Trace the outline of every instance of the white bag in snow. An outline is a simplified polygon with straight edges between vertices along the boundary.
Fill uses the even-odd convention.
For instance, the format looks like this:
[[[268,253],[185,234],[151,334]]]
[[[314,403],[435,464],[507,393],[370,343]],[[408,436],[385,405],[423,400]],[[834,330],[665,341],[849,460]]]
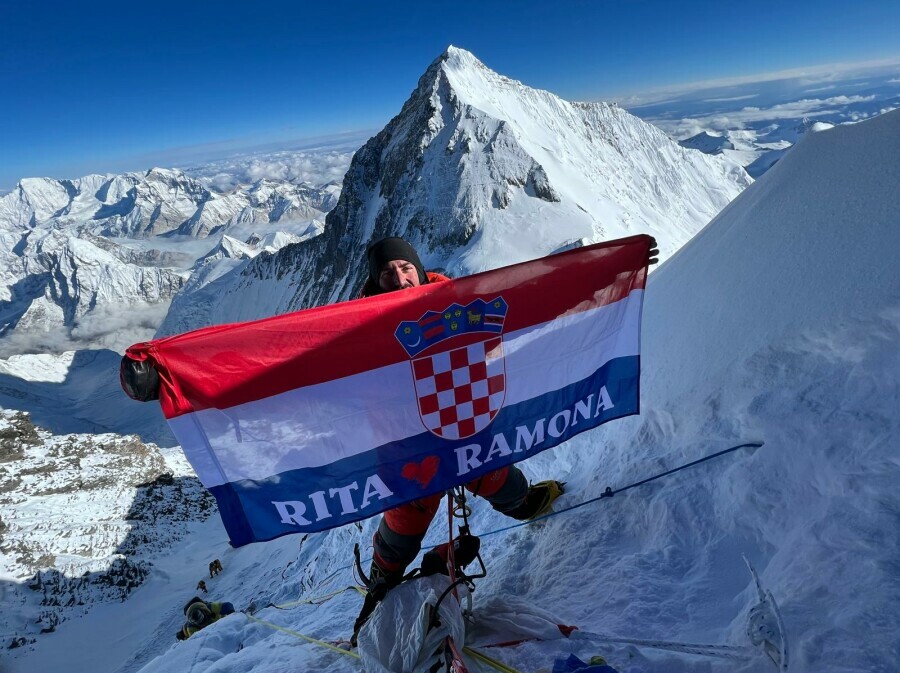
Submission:
[[[461,607],[452,594],[445,598],[438,609],[440,625],[427,631],[433,609],[442,593],[450,586],[449,577],[436,575],[406,582],[391,590],[359,632],[358,641],[358,652],[367,673],[425,673],[437,662],[443,661],[441,657],[435,654],[448,635],[461,647],[465,641],[465,629]],[[458,591],[465,593],[465,587],[458,587]]]
[[[560,620],[548,612],[522,599],[511,596],[497,596],[475,604],[473,622],[466,622],[466,646],[479,647],[505,644],[533,640],[553,640],[565,637],[557,625],[565,625],[564,621]]]
[[[426,673],[435,663],[444,661],[435,653],[449,635],[458,646],[480,647],[534,640],[555,640],[565,637],[557,626],[566,622],[524,600],[509,596],[495,597],[476,604],[472,618],[464,619],[460,605],[452,595],[448,595],[439,606],[440,625],[426,632],[433,606],[451,583],[446,576],[436,575],[406,582],[391,590],[360,631],[358,639],[358,650],[367,673]],[[464,606],[467,598],[467,589],[462,585],[457,588]],[[473,671],[482,669],[466,658],[467,666]]]

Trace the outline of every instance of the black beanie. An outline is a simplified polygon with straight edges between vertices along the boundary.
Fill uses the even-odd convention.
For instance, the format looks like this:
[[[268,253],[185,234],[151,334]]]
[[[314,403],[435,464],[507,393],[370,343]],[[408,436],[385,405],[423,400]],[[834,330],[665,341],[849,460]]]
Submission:
[[[378,287],[380,272],[388,262],[399,260],[407,261],[413,264],[418,272],[420,285],[428,282],[424,268],[414,248],[404,239],[397,237],[389,237],[380,240],[370,245],[367,251],[367,255],[369,274],[369,279],[374,286]]]

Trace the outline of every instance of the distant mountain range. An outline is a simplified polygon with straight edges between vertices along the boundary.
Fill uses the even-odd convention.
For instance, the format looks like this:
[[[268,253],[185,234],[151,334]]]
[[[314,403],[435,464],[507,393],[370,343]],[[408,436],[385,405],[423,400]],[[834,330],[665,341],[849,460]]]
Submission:
[[[323,189],[284,181],[262,180],[223,194],[213,190],[179,170],[155,168],[146,172],[120,175],[91,175],[75,180],[54,180],[46,178],[24,178],[12,192],[0,198],[0,226],[7,229],[25,231],[37,228],[70,229],[108,237],[147,238],[159,235],[181,235],[201,238],[215,232],[241,224],[311,219],[335,206],[335,190]]]
[[[0,337],[7,337],[5,347],[0,339],[0,353],[66,349],[82,344],[123,348],[127,343],[111,342],[108,317],[115,311],[115,330],[131,325],[158,325],[170,301],[183,288],[198,257],[207,257],[227,233],[246,242],[239,254],[247,258],[319,231],[326,212],[334,208],[340,188],[336,185],[316,186],[264,179],[222,194],[178,170],[153,169],[145,173],[114,176],[91,175],[77,180],[24,179],[0,203]]]

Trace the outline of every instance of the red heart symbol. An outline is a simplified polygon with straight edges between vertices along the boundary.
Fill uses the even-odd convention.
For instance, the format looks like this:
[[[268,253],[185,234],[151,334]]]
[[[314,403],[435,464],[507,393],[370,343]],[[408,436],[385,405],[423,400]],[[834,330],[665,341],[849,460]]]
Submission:
[[[404,465],[402,469],[401,475],[408,480],[415,481],[424,489],[432,480],[437,473],[440,461],[437,456],[429,456],[419,463],[412,462]]]

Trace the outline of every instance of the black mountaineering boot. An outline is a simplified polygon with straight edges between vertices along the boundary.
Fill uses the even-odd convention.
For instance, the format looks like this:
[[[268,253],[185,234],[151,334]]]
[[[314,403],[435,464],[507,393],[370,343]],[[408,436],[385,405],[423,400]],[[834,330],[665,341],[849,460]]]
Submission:
[[[352,647],[356,647],[359,631],[374,611],[378,604],[382,600],[390,589],[398,585],[403,579],[402,572],[393,572],[385,570],[373,560],[370,568],[367,591],[362,608],[354,624],[353,631],[350,641]]]
[[[514,509],[505,513],[512,518],[524,521],[534,519],[550,512],[553,502],[564,493],[565,482],[550,480],[539,482],[530,486],[522,503]]]

